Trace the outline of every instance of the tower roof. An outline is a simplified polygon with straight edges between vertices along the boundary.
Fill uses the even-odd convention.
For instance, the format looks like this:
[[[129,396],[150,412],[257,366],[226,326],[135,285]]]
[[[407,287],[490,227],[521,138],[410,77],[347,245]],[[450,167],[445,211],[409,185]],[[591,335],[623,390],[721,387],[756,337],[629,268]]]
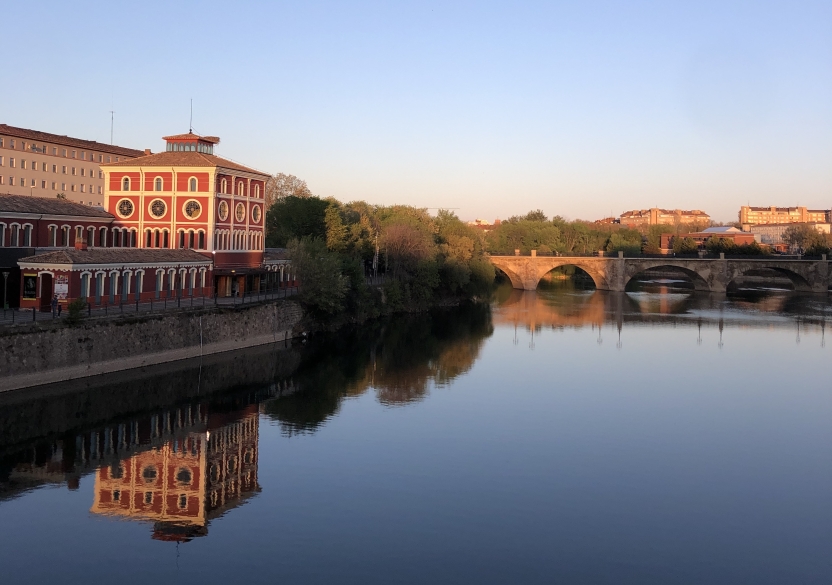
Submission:
[[[213,136],[202,136],[189,132],[190,133],[167,136],[162,137],[167,141],[200,141],[212,144],[218,144],[220,141],[219,137]]]

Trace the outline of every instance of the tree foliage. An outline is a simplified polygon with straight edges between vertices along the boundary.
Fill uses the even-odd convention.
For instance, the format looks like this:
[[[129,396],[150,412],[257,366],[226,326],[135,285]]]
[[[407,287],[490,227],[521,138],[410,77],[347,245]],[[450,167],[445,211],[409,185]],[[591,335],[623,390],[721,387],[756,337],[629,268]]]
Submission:
[[[814,226],[807,224],[794,224],[785,230],[782,237],[783,242],[787,244],[795,251],[811,255],[829,254],[830,246],[828,236],[818,231]]]
[[[286,197],[294,196],[303,198],[313,196],[305,181],[291,174],[277,173],[267,180],[265,188],[265,196],[266,206],[269,207],[277,201]]]
[[[344,310],[344,303],[350,284],[349,278],[344,274],[340,257],[329,253],[323,239],[305,236],[300,239],[292,239],[288,245],[289,257],[296,272],[303,285],[300,294],[300,301],[319,316],[336,314]]]
[[[325,212],[329,202],[314,196],[307,197],[287,196],[278,200],[268,208],[266,216],[266,247],[286,247],[289,241],[306,237],[326,239],[326,233]]]
[[[277,200],[267,212],[267,244],[271,247],[290,242],[290,256],[307,265],[297,268],[304,292],[301,300],[316,312],[326,314],[341,312],[372,312],[380,302],[373,295],[381,292],[367,286],[367,277],[376,274],[385,276],[383,291],[385,305],[390,309],[423,309],[446,297],[479,297],[489,295],[496,272],[486,256],[481,232],[467,225],[450,211],[440,211],[434,218],[426,210],[407,206],[376,206],[361,202],[341,203],[333,199],[323,200],[313,196],[304,198],[290,196]],[[341,285],[322,277],[320,270],[333,271],[344,278],[345,293],[340,295]],[[328,260],[313,267],[309,261],[315,254]],[[307,283],[304,271],[308,272],[312,284]],[[332,295],[332,299],[326,303],[323,299]]]

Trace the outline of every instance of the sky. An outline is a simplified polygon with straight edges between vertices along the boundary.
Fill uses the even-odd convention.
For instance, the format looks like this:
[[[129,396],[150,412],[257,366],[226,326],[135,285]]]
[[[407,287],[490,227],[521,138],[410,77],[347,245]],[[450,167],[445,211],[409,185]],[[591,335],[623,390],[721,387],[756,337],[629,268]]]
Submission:
[[[572,219],[594,219],[652,206],[704,210],[716,221],[735,221],[741,204],[832,208],[832,1],[569,2],[204,2],[67,2],[9,3],[3,7],[6,56],[0,100],[0,123],[109,143],[110,111],[114,110],[114,143],[158,152],[164,135],[188,131],[191,98],[195,132],[222,138],[216,154],[265,171],[297,174],[319,197],[453,209],[463,220],[505,218],[535,209]]]

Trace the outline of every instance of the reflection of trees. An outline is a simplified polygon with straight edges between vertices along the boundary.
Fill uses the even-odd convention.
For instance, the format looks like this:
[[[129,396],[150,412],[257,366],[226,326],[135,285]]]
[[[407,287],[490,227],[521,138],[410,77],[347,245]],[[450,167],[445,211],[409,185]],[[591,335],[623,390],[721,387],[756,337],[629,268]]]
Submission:
[[[285,433],[292,434],[313,431],[337,412],[343,398],[362,394],[369,388],[375,389],[378,401],[387,405],[403,405],[417,401],[425,396],[430,384],[443,385],[470,369],[477,357],[482,341],[492,333],[489,307],[470,306],[450,311],[397,317],[383,323],[365,326],[317,341],[309,347],[303,364],[294,378],[298,390],[294,394],[264,403],[262,411],[278,421]]]

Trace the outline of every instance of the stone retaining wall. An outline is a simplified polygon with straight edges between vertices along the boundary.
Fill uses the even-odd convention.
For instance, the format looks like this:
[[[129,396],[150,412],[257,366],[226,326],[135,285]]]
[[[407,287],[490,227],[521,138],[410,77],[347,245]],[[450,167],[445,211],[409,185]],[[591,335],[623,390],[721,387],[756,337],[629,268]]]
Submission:
[[[4,391],[128,369],[281,341],[293,336],[293,330],[302,317],[302,310],[295,301],[279,301],[261,305],[168,314],[110,321],[92,321],[73,327],[59,326],[24,332],[11,331],[0,337],[0,391]]]

